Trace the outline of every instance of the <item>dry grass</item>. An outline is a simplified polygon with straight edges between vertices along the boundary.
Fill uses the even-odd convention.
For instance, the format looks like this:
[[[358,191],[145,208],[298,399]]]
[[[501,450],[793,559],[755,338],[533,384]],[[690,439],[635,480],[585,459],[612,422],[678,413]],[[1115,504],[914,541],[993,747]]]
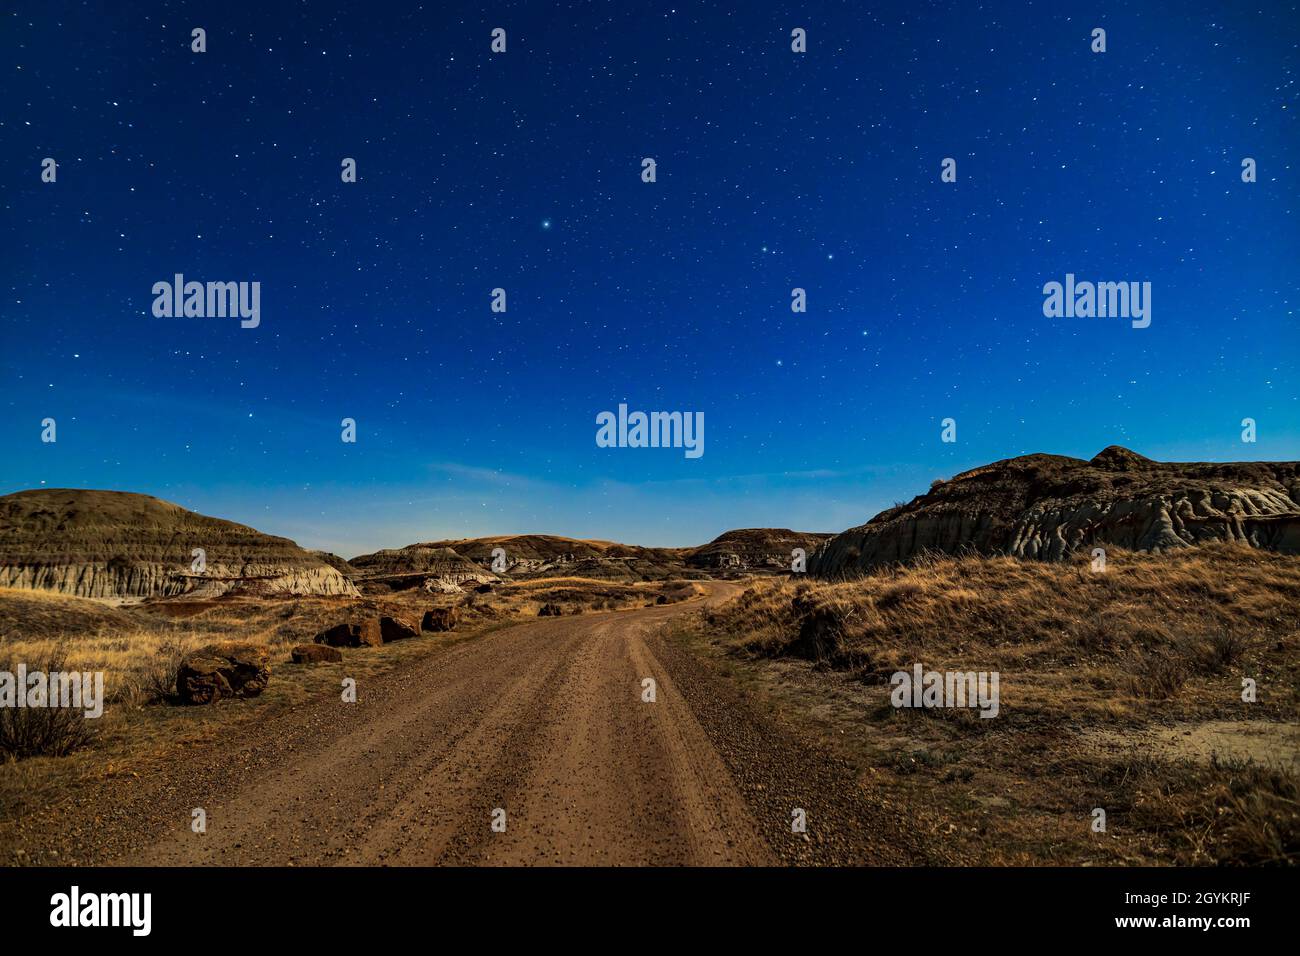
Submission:
[[[83,727],[89,724],[94,740],[72,751],[46,747],[36,756],[29,747],[20,760],[0,760],[0,833],[35,808],[59,801],[76,788],[93,786],[104,777],[141,773],[198,742],[223,737],[237,722],[257,720],[325,693],[336,693],[341,675],[363,680],[493,625],[480,619],[464,624],[464,632],[345,652],[345,664],[299,666],[288,663],[292,645],[311,642],[315,634],[357,608],[418,619],[423,609],[439,602],[429,594],[381,600],[293,596],[205,601],[174,601],[118,606],[42,592],[0,589],[0,661],[23,661],[31,668],[55,655],[65,670],[104,671],[106,704],[102,718],[88,721],[74,712]],[[232,639],[267,646],[271,653],[272,683],[261,697],[203,707],[166,706],[174,701],[176,667],[184,654],[206,644]]]
[[[119,606],[46,592],[0,588],[0,653],[16,660],[45,660],[55,656],[65,660],[67,670],[105,672],[105,695],[108,702],[136,706],[169,701],[174,692],[176,669],[185,655],[209,643],[232,640],[268,647],[274,661],[285,661],[292,645],[311,642],[315,634],[352,612],[391,614],[418,623],[424,610],[435,606],[460,605],[468,631],[488,623],[535,617],[542,604],[557,603],[569,614],[676,602],[698,595],[700,588],[688,582],[625,583],[578,578],[552,578],[502,584],[487,594],[433,595],[418,589],[356,599],[333,597],[270,597],[258,599],[178,600]]]
[[[981,557],[929,558],[849,582],[761,580],[681,633],[780,713],[817,732],[862,768],[864,786],[880,788],[880,799],[907,802],[920,828],[950,849],[954,863],[1300,863],[1300,808],[1296,803],[1300,757],[1300,559],[1228,545],[1217,545],[1159,555],[1109,552],[1106,572],[1093,573],[1085,556],[1063,565]],[[917,663],[933,670],[999,671],[1001,708],[997,719],[982,719],[971,709],[894,709],[889,700],[889,677]],[[1193,753],[1204,731],[1235,746],[1236,755]],[[1089,814],[1100,806],[1111,818],[1107,834],[1092,833]],[[1257,682],[1257,702],[1241,701],[1243,677]]]
[[[472,593],[462,601],[462,608],[470,613],[495,618],[506,616],[535,617],[544,604],[558,605],[564,615],[642,607],[648,605],[674,603],[692,598],[702,593],[700,587],[688,581],[633,583],[576,577],[533,579],[502,584],[485,594]]]
[[[1112,786],[1098,788],[1098,798],[1108,801],[1112,820],[1167,837],[1181,862],[1196,865],[1230,862],[1245,865],[1300,865],[1300,778],[1282,769],[1229,758],[1215,757],[1205,764],[1189,760],[1159,760],[1143,754],[1108,764],[1102,782]]]
[[[232,639],[268,646],[276,657],[294,643],[306,642],[347,604],[344,598],[286,598],[259,600],[177,601],[118,606],[43,592],[0,588],[0,654],[30,662],[60,655],[69,670],[105,672],[105,699],[111,704],[133,706],[168,701],[174,692],[176,667],[187,653],[214,642]]]
[[[91,705],[87,702],[85,708],[77,709],[62,707],[0,707],[0,761],[42,757],[64,757],[88,745],[94,740],[93,723],[85,718],[85,712]],[[42,657],[24,658],[28,671],[38,671],[48,675],[72,670],[60,648],[55,648]],[[0,672],[16,673],[19,661],[11,657],[0,657]],[[26,688],[17,688],[19,694],[24,693]]]
[[[1219,695],[1224,709],[1239,703],[1241,676],[1268,676],[1258,670],[1268,657],[1285,668],[1275,676],[1295,675],[1297,640],[1300,635],[1300,560],[1245,548],[1218,545],[1157,556],[1111,552],[1106,572],[1092,573],[1087,557],[1065,564],[1026,562],[1011,558],[931,558],[844,583],[763,581],[751,586],[738,600],[711,614],[707,624],[737,652],[766,657],[797,656],[870,683],[886,683],[891,674],[919,662],[936,669],[1001,671],[1003,697],[1021,713],[1078,714],[1080,705],[1094,705],[1109,716],[1119,709],[1140,718],[1191,688]],[[1261,697],[1261,711],[1290,716],[1300,710],[1295,681]]]
[[[64,748],[58,735],[35,748],[25,745],[10,755],[25,759],[0,759],[0,845],[7,827],[21,825],[23,815],[112,776],[145,774],[200,742],[224,738],[238,722],[258,720],[324,694],[336,694],[341,676],[364,680],[455,643],[519,621],[534,620],[540,604],[561,599],[567,613],[601,611],[688,599],[700,590],[687,582],[640,584],[568,578],[503,584],[487,594],[433,595],[418,589],[362,598],[277,596],[207,600],[176,600],[119,606],[44,592],[0,588],[0,661],[25,661],[31,669],[43,661],[58,659],[62,670],[104,671],[106,707],[102,718],[88,721],[77,711],[78,731],[90,728],[94,740],[77,740]],[[205,707],[172,706],[177,665],[187,652],[224,639],[263,645],[270,650],[272,679],[262,696]],[[290,665],[289,650],[352,613],[393,614],[418,624],[425,609],[455,604],[463,609],[458,630],[370,648],[346,649],[343,664]],[[42,729],[33,725],[20,728],[25,740]],[[47,710],[38,713],[67,715],[69,711]]]

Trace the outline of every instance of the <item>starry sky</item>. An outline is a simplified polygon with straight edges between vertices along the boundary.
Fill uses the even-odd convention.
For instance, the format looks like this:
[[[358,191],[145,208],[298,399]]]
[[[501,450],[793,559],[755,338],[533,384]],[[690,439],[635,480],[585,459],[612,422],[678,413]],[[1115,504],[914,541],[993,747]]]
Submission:
[[[0,23],[0,493],[42,486],[136,490],[348,556],[432,538],[533,532],[663,545],[697,545],[734,526],[841,531],[967,467],[1033,451],[1089,457],[1111,443],[1174,461],[1300,458],[1297,171],[1300,16],[1296,3],[975,3],[369,3],[135,2],[7,4]],[[1126,319],[1044,318],[1042,286],[1069,273],[1095,281],[1151,281],[1152,326],[1135,330]],[[705,455],[690,460],[678,449],[597,448],[595,416],[624,402],[632,409],[704,412]],[[261,325],[250,330],[231,318],[154,318],[152,286],[178,273],[202,281],[260,281]],[[807,313],[790,311],[792,288],[807,289]],[[191,52],[191,28],[207,30],[207,53]],[[342,158],[357,159],[357,183],[341,182]],[[1257,183],[1240,181],[1244,157],[1257,160]],[[1257,443],[1240,441],[1244,417],[1257,420]],[[807,30],[807,53],[791,52],[793,28]],[[1091,52],[1093,27],[1107,30],[1107,52]],[[957,182],[940,182],[942,160],[956,159]],[[43,158],[57,160],[57,182],[41,182]],[[357,442],[340,441],[343,418],[356,419]],[[507,289],[507,313],[489,309],[496,287]],[[957,442],[940,441],[942,419],[956,420]],[[494,27],[506,29],[506,53],[490,51]],[[655,158],[657,182],[642,182],[642,158]],[[44,418],[57,421],[57,442],[40,441]]]

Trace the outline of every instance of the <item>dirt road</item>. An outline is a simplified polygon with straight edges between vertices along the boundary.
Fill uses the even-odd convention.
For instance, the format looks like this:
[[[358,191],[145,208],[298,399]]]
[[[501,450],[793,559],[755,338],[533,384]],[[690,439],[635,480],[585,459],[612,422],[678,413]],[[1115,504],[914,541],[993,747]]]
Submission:
[[[785,862],[902,863],[897,835],[902,825],[862,799],[851,772],[787,736],[746,706],[736,689],[705,672],[691,653],[662,639],[662,624],[701,605],[698,600],[678,605],[537,620],[471,638],[359,685],[357,703],[323,699],[242,731],[154,779],[129,783],[130,790],[98,792],[94,826],[75,828],[96,851],[79,862],[160,865],[372,865],[376,864],[759,865]],[[723,600],[738,590],[735,584],[711,582],[704,602]],[[791,832],[794,809],[807,812],[809,836]],[[205,811],[206,833],[192,831],[192,808]],[[642,700],[647,677],[655,681],[655,701]]]

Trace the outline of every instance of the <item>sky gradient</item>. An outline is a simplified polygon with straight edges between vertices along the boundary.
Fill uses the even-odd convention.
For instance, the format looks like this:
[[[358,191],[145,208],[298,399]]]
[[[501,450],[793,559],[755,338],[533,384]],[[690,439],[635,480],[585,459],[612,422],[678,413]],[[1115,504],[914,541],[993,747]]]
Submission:
[[[1170,460],[1300,459],[1300,237],[1296,169],[1300,13],[1295,4],[1122,3],[786,4],[489,4],[295,4],[21,3],[0,22],[0,382],[0,494],[40,486],[137,490],[347,556],[434,538],[533,532],[661,545],[698,545],[735,526],[841,531],[963,469],[1031,451],[1090,457],[1111,443]],[[229,318],[154,318],[152,285],[180,271],[187,279],[261,282],[261,325],[252,330]],[[596,447],[596,414],[630,409],[704,412],[706,452]],[[1077,278],[1152,283],[1152,321],[1043,317],[1043,284]],[[207,53],[191,53],[191,28],[207,29]],[[807,313],[791,313],[791,288],[807,289]],[[807,29],[808,52],[790,52],[792,28]],[[342,158],[357,159],[358,182],[341,182]],[[1258,443],[1241,442],[1242,418],[1257,420]],[[507,52],[489,51],[492,28],[507,30]],[[488,308],[495,287],[508,290],[506,314]],[[1258,182],[1241,182],[1242,158],[1257,160]],[[342,418],[357,420],[356,444],[340,441]],[[641,182],[642,158],[657,160],[657,183]],[[940,442],[941,420],[957,420],[957,442]],[[57,160],[57,182],[41,182],[42,158]],[[57,443],[41,442],[43,418],[57,420]],[[944,158],[957,159],[957,182],[940,182]],[[1107,53],[1089,49],[1096,26],[1107,29]]]

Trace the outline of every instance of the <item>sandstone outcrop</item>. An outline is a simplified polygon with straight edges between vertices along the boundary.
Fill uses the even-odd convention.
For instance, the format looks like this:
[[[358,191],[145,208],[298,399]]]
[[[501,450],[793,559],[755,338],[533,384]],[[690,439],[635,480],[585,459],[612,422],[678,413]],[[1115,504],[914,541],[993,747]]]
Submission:
[[[80,597],[101,598],[167,597],[187,594],[210,598],[234,591],[262,594],[357,595],[354,585],[335,567],[287,539],[264,534],[246,526],[202,515],[150,496],[124,492],[65,489],[37,489],[0,497],[0,587],[52,590]],[[202,549],[202,566],[194,550]]]
[[[561,536],[525,534],[464,539],[452,539],[410,546],[402,551],[425,548],[447,548],[475,565],[489,582],[501,579],[524,580],[552,577],[580,577],[607,580],[629,581],[660,580],[674,577],[703,575],[685,567],[682,558],[688,549],[643,547],[598,540],[575,539]],[[494,554],[499,548],[504,554],[504,571],[494,573]]]
[[[425,610],[421,625],[422,630],[432,632],[445,632],[455,630],[459,622],[460,614],[459,609],[455,607],[439,607]]]
[[[383,642],[379,621],[376,617],[361,620],[342,622],[320,632],[314,638],[314,643],[337,647],[361,647],[366,646],[379,647]]]
[[[806,558],[833,535],[764,528],[760,529],[739,529],[726,532],[707,544],[691,550],[685,558],[687,566],[710,570],[764,571],[791,571],[794,549],[803,549]]]
[[[323,644],[301,644],[294,647],[291,652],[291,659],[294,664],[316,663],[320,662],[333,663],[341,662],[343,658],[341,651],[334,647]]]
[[[420,628],[409,621],[396,617],[385,615],[379,618],[378,622],[381,638],[384,643],[416,637],[420,634]]]
[[[326,563],[333,567],[350,580],[358,575],[358,570],[340,556],[330,552],[312,549],[309,553],[319,558]]]
[[[1053,455],[1035,454],[996,462],[935,483],[928,493],[879,514],[866,524],[835,535],[809,558],[808,572],[824,577],[849,576],[928,552],[954,554],[965,552],[1059,561],[1079,549],[1107,546],[1154,553],[1214,541],[1228,541],[1291,554],[1300,553],[1300,462],[1170,463],[1154,461],[1113,445],[1089,461]]]
[[[269,683],[270,675],[268,652],[265,647],[242,643],[220,643],[208,646],[186,657],[178,669],[176,688],[181,701],[188,704],[208,704],[224,698],[245,698],[259,695]]]
[[[363,588],[396,591],[421,588],[432,593],[461,593],[464,587],[496,580],[496,576],[450,548],[440,545],[413,544],[402,548],[388,549],[354,558],[347,564],[355,570],[356,579]]]
[[[792,550],[800,546],[809,554],[831,535],[777,529],[747,529],[728,532],[708,544],[692,548],[658,548],[548,535],[516,535],[434,541],[358,556],[349,563],[358,570],[358,584],[365,590],[377,584],[390,591],[420,586],[434,593],[454,593],[478,589],[497,580],[527,580],[555,577],[577,577],[626,582],[708,577],[714,571],[763,572],[790,571]],[[494,571],[494,556],[499,559],[504,552],[504,570]]]

